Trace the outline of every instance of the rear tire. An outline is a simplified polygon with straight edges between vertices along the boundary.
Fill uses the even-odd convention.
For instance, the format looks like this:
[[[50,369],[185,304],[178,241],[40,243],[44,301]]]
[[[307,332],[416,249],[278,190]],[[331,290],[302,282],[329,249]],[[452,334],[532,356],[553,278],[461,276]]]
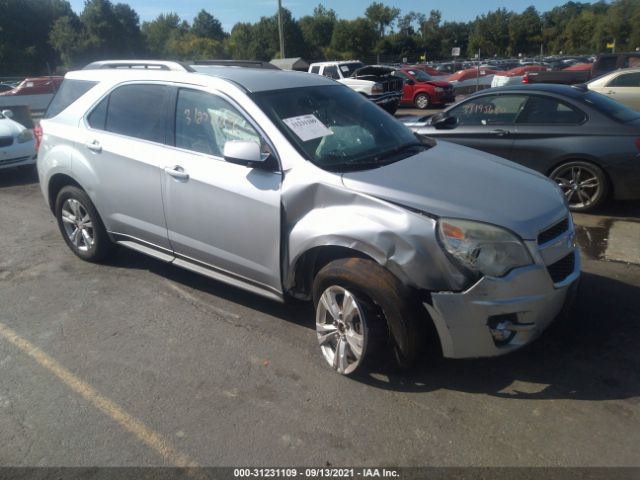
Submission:
[[[334,370],[343,375],[351,375],[375,364],[389,355],[396,365],[402,369],[409,368],[417,358],[421,341],[416,322],[418,317],[416,308],[409,291],[392,274],[372,260],[357,258],[334,260],[319,271],[314,280],[313,295],[316,317],[316,329],[319,343],[325,359]]]
[[[86,193],[80,188],[73,186],[66,186],[60,190],[56,199],[55,214],[61,234],[69,247],[79,258],[91,262],[99,262],[105,259],[113,250],[113,244],[110,239],[95,207]]]
[[[601,168],[594,164],[583,161],[570,161],[555,168],[550,174],[550,178],[556,182],[562,190],[571,210],[578,212],[584,212],[592,210],[596,208],[604,202],[608,196],[609,190],[609,184],[606,175]]]

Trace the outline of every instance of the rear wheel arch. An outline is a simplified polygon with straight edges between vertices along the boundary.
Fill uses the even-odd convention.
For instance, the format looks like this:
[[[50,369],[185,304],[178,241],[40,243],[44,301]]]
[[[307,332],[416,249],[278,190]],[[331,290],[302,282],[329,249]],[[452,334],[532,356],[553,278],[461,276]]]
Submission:
[[[49,206],[52,212],[56,211],[55,210],[55,206],[57,198],[59,193],[64,187],[69,186],[74,186],[83,190],[86,191],[78,182],[71,177],[65,174],[58,173],[52,176],[49,181],[47,190],[48,196]]]

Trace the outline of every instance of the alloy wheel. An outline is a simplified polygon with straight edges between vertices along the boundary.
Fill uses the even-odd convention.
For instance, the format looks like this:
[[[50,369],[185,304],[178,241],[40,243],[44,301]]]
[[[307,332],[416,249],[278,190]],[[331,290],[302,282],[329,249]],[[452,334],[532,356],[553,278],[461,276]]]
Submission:
[[[571,208],[576,208],[585,209],[594,204],[601,195],[601,191],[603,187],[599,177],[597,173],[584,166],[569,165],[556,171],[553,178],[561,188],[568,203]]]
[[[318,303],[316,314],[316,328],[318,341],[325,359],[334,370],[341,374],[347,375],[355,371],[364,357],[368,332],[363,311],[355,295],[342,287],[334,285],[324,290]]]
[[[93,222],[86,208],[75,198],[68,198],[63,204],[61,212],[61,219],[63,223],[64,229],[72,245],[81,252],[88,252],[95,244]]]

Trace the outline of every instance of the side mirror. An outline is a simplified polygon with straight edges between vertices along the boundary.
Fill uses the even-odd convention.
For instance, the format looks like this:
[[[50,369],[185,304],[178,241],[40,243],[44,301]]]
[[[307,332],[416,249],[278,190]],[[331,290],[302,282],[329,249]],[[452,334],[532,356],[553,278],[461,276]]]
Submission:
[[[415,81],[411,79],[407,79],[405,82],[406,84],[411,86],[415,85]]]
[[[257,143],[250,141],[230,140],[225,143],[223,155],[225,160],[228,162],[247,166],[248,167],[254,167],[264,163],[267,159],[269,155],[263,155],[260,151],[260,147]]]
[[[6,109],[4,111],[3,109],[1,113],[5,118],[9,118],[9,119],[13,118],[14,115],[12,110]]]
[[[431,124],[435,129],[439,130],[454,129],[457,125],[457,117],[449,116],[446,112],[441,112],[433,116],[431,120]]]

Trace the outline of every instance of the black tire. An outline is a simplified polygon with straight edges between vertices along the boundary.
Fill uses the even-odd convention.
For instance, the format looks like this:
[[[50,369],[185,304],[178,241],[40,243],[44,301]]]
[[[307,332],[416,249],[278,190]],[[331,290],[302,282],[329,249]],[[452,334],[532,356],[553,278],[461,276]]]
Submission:
[[[350,375],[377,364],[381,364],[390,357],[398,368],[405,369],[413,365],[418,355],[421,339],[417,323],[419,316],[416,303],[413,299],[409,290],[401,284],[395,276],[372,260],[357,258],[350,258],[332,261],[319,271],[314,280],[313,289],[313,296],[316,315],[316,325],[319,342],[326,329],[322,330],[321,325],[331,325],[326,319],[331,315],[327,313],[328,309],[321,305],[323,295],[331,295],[333,291],[343,289],[353,296],[359,309],[360,325],[359,332],[363,338],[360,358],[357,358],[357,351],[352,348],[348,341],[350,329],[348,325],[342,330],[336,327],[338,337],[343,337],[348,352],[344,355],[353,361],[348,368],[340,368],[336,359],[339,343],[326,345],[321,342],[321,349],[327,361],[338,373]],[[337,294],[336,303],[342,302],[340,310],[345,311],[346,295],[341,299]],[[331,356],[333,349],[335,354]]]
[[[430,98],[427,94],[423,93],[419,93],[414,99],[414,106],[419,109],[424,109],[422,110],[429,108],[431,105],[431,100]]]
[[[563,191],[572,211],[581,212],[591,211],[599,206],[608,198],[609,192],[609,183],[606,175],[601,168],[594,164],[589,162],[576,160],[564,163],[556,167],[550,174],[550,178],[556,182]]]
[[[394,115],[396,112],[398,108],[398,103],[392,103],[383,107],[389,114]]]
[[[57,195],[55,207],[55,214],[61,234],[69,247],[77,256],[86,261],[93,262],[99,262],[105,259],[113,250],[113,244],[109,237],[98,213],[86,192],[76,186],[65,186]],[[70,215],[77,208],[81,215]]]

